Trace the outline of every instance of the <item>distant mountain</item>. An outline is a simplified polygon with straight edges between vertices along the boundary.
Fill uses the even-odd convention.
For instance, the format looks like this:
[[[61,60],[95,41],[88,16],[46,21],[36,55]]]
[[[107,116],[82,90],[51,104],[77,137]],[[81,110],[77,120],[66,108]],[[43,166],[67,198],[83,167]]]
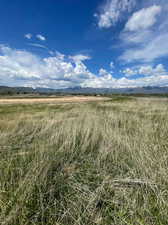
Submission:
[[[77,87],[79,88],[69,88],[61,90],[60,90],[61,92],[70,93],[88,93],[93,94],[91,93],[102,94],[112,94],[110,93],[119,94],[138,94],[136,93],[143,94],[163,94],[168,93],[168,87],[149,87],[131,88],[120,88],[116,89],[112,88],[81,88]]]
[[[36,91],[35,89],[27,87],[14,87],[0,86],[0,94],[22,94],[31,93],[35,93]]]
[[[44,89],[43,88],[43,92],[48,90],[48,92],[49,92],[68,93],[69,94],[168,94],[168,87],[154,87],[148,86],[150,87],[146,87],[128,88],[91,88],[87,87],[85,88],[77,87],[62,89]],[[38,87],[36,90],[40,92],[42,91],[42,89],[39,90]]]
[[[30,94],[28,93],[37,94],[54,94],[58,93],[63,94],[168,94],[168,87],[155,87],[149,86],[145,87],[129,88],[116,88],[118,89],[112,88],[90,88],[88,87],[84,88],[80,87],[76,87],[61,89],[41,88],[40,87],[35,89],[27,87],[14,87],[0,86],[0,94]]]

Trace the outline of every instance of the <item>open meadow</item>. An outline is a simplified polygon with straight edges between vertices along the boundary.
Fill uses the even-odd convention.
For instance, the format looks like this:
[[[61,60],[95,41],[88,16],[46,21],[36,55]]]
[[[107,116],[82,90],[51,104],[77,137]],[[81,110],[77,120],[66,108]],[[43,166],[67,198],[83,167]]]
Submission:
[[[152,98],[117,97],[93,99],[89,101],[69,101],[35,102],[20,102],[16,100],[15,104],[8,100],[0,100],[0,225],[7,225],[125,225],[168,225],[168,98]]]

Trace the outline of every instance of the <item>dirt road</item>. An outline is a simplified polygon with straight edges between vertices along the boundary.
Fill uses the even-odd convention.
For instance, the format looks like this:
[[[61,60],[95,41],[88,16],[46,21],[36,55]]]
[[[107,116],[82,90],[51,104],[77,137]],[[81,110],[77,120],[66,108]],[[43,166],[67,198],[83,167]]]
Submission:
[[[22,98],[18,99],[14,98],[8,99],[0,99],[0,104],[24,104],[41,103],[71,103],[88,102],[97,101],[108,100],[109,98],[102,97],[88,96],[76,96],[72,97],[68,97],[48,98]]]

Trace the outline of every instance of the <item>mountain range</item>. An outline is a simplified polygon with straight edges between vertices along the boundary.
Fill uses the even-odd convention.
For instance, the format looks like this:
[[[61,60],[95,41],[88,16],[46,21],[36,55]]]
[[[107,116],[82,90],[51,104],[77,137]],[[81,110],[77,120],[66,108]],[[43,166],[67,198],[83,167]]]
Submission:
[[[84,88],[80,87],[76,87],[60,89],[43,88],[41,87],[37,88],[25,87],[14,87],[0,86],[0,94],[25,94],[29,93],[36,94],[59,94],[57,93],[64,94],[168,94],[168,87],[160,87],[148,86],[144,87],[126,88],[92,88],[88,87]]]

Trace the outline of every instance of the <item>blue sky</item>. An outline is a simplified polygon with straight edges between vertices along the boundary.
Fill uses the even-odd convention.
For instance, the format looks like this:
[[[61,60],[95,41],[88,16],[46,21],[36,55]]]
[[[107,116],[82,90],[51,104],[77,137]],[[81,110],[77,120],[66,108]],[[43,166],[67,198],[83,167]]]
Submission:
[[[168,2],[165,0],[68,0],[31,0],[27,1],[23,0],[1,0],[0,29],[1,29],[0,42],[0,85],[62,88],[78,86],[84,87],[109,88],[115,88],[145,86],[168,86]]]

